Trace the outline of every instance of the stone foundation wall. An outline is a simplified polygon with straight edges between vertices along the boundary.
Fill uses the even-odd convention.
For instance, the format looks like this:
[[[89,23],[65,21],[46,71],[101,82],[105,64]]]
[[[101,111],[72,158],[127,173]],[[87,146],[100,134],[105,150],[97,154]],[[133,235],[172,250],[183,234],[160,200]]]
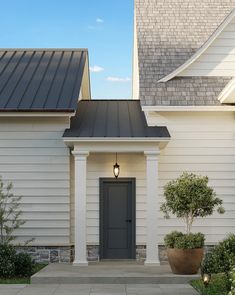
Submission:
[[[70,246],[58,246],[50,247],[44,246],[46,247],[36,246],[27,246],[23,247],[17,247],[17,252],[21,252],[28,253],[36,263],[68,263],[72,261],[73,261],[74,252],[74,248]]]
[[[43,247],[35,246],[29,247],[18,247],[17,250],[19,252],[24,252],[29,254],[35,262],[42,263],[69,263],[73,261],[74,257],[74,246]],[[87,245],[87,255],[88,261],[92,262],[99,261],[99,245]],[[145,260],[146,256],[146,245],[137,245],[136,248],[136,260],[141,262]],[[159,254],[160,262],[164,264],[168,262],[165,246],[161,245],[159,247]],[[213,247],[214,246],[205,246],[205,253]]]

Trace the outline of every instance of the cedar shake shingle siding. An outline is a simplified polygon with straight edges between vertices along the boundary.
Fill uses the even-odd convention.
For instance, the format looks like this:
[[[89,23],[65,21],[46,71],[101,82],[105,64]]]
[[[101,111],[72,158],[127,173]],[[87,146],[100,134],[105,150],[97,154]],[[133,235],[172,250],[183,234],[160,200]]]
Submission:
[[[139,68],[139,93],[142,105],[219,105],[218,96],[231,78],[227,77],[177,77],[165,83],[159,83],[158,80],[169,74],[189,59],[207,40],[235,7],[235,0],[205,0],[201,1],[189,0],[135,0],[135,6],[137,33]]]

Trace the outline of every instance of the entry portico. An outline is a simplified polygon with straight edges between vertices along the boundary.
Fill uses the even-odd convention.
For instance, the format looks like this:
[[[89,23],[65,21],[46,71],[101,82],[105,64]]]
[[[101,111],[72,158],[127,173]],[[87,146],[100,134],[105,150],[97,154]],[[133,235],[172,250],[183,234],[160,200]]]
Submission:
[[[74,159],[74,234],[75,255],[74,265],[85,266],[88,264],[87,257],[87,230],[88,226],[87,205],[88,170],[94,170],[94,168],[88,169],[90,164],[92,168],[97,159],[102,156],[106,159],[113,159],[113,164],[115,164],[115,153],[121,158],[125,156],[125,164],[127,165],[130,158],[137,159],[144,158],[140,165],[145,165],[144,169],[145,173],[144,179],[135,179],[138,187],[138,182],[142,181],[145,188],[145,215],[141,217],[144,219],[145,227],[144,237],[146,246],[146,265],[159,265],[158,244],[158,218],[159,204],[158,181],[158,157],[162,148],[166,145],[170,138],[166,127],[148,127],[146,121],[144,114],[141,110],[140,105],[138,101],[80,101],[78,108],[78,114],[73,120],[70,129],[65,132],[64,137],[64,141],[71,148]],[[104,195],[104,202],[108,203],[108,210],[112,211],[112,206],[116,206],[115,210],[119,210],[123,214],[116,213],[120,218],[114,218],[116,224],[109,227],[101,228],[103,224],[101,220],[102,203],[99,200],[99,233],[107,229],[107,241],[103,241],[113,249],[116,235],[117,246],[123,247],[130,243],[131,239],[124,240],[129,233],[128,228],[124,221],[132,223],[132,227],[135,226],[135,220],[129,217],[130,213],[125,208],[129,206],[127,201],[129,197],[128,192],[125,199],[125,188],[121,188],[125,179],[136,178],[130,172],[125,173],[125,165],[121,165],[120,181],[115,182],[115,178],[112,174],[112,165],[108,164],[104,164],[104,159],[103,164],[106,170],[105,174],[100,173],[94,180],[95,184],[100,183],[98,178],[105,176],[113,179],[112,183],[114,184],[112,188],[108,188],[109,192]],[[100,187],[95,186],[96,194],[101,194]],[[109,213],[106,213],[108,222],[112,222],[110,220]],[[123,200],[122,205],[120,205],[119,198]],[[114,250],[112,253],[123,253]],[[131,113],[127,111],[130,107]],[[132,245],[135,249],[137,245]],[[130,257],[135,259],[135,255]],[[118,242],[123,239],[122,243]],[[136,241],[135,237],[132,241]]]

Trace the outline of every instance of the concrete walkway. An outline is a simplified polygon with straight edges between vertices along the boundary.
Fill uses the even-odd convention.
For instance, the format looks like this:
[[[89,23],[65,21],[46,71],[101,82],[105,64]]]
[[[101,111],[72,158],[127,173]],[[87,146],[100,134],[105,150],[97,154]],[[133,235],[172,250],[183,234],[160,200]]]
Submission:
[[[50,264],[31,277],[31,284],[86,284],[90,285],[99,284],[127,284],[125,285],[136,284],[187,284],[192,280],[197,279],[200,275],[176,275],[172,273],[168,265],[155,266],[145,266],[136,262],[129,262],[125,261],[121,262],[106,261],[104,262],[100,262],[96,264],[92,264],[87,267],[80,267],[69,264]]]
[[[194,289],[188,285],[184,284],[173,284],[169,285],[153,284],[148,285],[142,284],[135,285],[129,284],[125,285],[117,284],[108,284],[88,285],[84,284],[80,285],[74,284],[56,285],[52,284],[48,285],[39,285],[36,284],[32,285],[0,285],[0,294],[3,295],[156,295],[194,295],[198,295]]]

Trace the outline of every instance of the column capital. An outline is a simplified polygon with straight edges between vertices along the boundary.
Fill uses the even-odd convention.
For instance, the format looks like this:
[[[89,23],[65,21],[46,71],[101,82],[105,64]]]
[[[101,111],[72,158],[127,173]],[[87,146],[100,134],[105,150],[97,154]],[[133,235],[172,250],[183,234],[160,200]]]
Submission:
[[[74,156],[75,157],[85,157],[85,158],[89,156],[89,152],[88,151],[74,150],[73,149],[72,153]]]
[[[159,155],[160,155],[160,151],[161,150],[157,149],[154,151],[144,151],[144,155],[145,155],[147,159],[157,160]]]

